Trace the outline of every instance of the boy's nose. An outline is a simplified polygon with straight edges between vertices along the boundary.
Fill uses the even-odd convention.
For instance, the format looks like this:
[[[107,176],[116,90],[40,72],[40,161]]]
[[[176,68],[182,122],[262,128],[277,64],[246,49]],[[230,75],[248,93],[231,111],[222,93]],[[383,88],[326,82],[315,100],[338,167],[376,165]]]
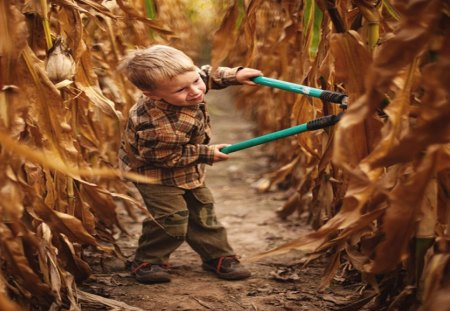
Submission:
[[[190,89],[190,95],[197,95],[201,93],[202,92],[200,88],[195,86],[192,86]]]

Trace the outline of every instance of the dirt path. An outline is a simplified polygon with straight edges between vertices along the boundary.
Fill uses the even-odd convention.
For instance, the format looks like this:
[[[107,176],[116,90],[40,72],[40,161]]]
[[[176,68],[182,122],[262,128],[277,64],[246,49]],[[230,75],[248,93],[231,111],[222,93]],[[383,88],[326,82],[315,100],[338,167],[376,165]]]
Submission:
[[[334,284],[322,293],[316,292],[324,266],[319,262],[300,270],[299,260],[302,253],[294,252],[280,256],[269,258],[247,265],[254,275],[249,280],[229,282],[221,280],[201,269],[199,257],[185,244],[170,257],[173,268],[173,279],[170,283],[154,285],[143,285],[136,282],[128,273],[123,264],[116,261],[106,262],[102,270],[95,274],[82,286],[83,290],[126,303],[144,310],[334,310],[355,294],[356,285]],[[287,221],[282,221],[276,217],[275,212],[283,203],[280,199],[283,193],[275,192],[264,194],[257,194],[252,186],[268,169],[269,157],[258,147],[234,153],[229,161],[219,163],[208,169],[207,182],[216,199],[216,210],[219,220],[227,227],[230,243],[243,259],[274,247],[305,233],[309,230],[307,225],[302,225],[298,219],[293,218]],[[217,91],[208,94],[213,127],[214,143],[233,143],[252,137],[252,123],[243,119],[233,108],[231,92]],[[122,238],[120,244],[125,254],[132,254],[141,228],[140,224],[127,219],[126,227],[134,236]],[[91,305],[85,305],[83,310],[99,310]]]

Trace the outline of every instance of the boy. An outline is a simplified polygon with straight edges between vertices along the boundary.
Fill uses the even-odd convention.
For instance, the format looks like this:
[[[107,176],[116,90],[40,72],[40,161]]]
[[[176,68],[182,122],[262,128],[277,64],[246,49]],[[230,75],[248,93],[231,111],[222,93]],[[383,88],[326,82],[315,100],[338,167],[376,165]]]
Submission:
[[[131,109],[119,153],[122,168],[140,173],[156,179],[154,184],[136,184],[148,209],[155,220],[147,219],[143,222],[143,226],[131,272],[139,282],[146,283],[170,282],[170,276],[167,264],[170,254],[185,241],[201,256],[203,269],[214,272],[218,277],[229,280],[237,280],[247,278],[252,274],[240,264],[227,240],[226,230],[217,220],[215,215],[212,194],[205,185],[205,164],[211,165],[216,162],[227,160],[229,156],[219,151],[227,144],[209,145],[210,137],[210,120],[203,97],[209,88],[218,89],[233,85],[242,84],[255,85],[250,79],[261,75],[260,71],[248,68],[219,68],[213,73],[211,66],[196,67],[187,55],[171,46],[155,45],[145,49],[134,51],[123,60],[119,68],[135,86],[142,90],[143,95]]]

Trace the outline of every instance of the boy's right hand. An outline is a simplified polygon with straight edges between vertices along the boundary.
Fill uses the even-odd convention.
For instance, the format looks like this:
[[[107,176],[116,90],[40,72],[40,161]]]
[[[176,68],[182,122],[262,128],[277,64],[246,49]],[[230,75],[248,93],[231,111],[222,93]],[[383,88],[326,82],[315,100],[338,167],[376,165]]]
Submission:
[[[257,76],[261,76],[264,74],[262,72],[256,69],[250,68],[246,68],[244,67],[237,72],[236,77],[237,81],[243,84],[244,84],[253,86],[258,85],[252,81],[252,78],[259,77]]]
[[[220,144],[211,146],[214,147],[214,157],[213,162],[218,162],[227,160],[229,157],[229,155],[221,152],[220,149],[221,149],[230,145],[228,144]]]

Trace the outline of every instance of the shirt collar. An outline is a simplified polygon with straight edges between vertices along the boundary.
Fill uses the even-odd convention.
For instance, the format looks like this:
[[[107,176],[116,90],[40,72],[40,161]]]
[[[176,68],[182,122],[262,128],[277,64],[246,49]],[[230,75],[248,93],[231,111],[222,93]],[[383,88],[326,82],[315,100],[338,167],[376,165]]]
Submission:
[[[162,110],[169,111],[186,114],[190,116],[195,117],[197,113],[200,108],[200,105],[204,105],[203,103],[198,105],[189,106],[185,106],[181,107],[182,106],[176,106],[166,102],[163,100],[157,100],[159,101],[152,100],[147,98],[147,102],[152,104],[156,107]]]

